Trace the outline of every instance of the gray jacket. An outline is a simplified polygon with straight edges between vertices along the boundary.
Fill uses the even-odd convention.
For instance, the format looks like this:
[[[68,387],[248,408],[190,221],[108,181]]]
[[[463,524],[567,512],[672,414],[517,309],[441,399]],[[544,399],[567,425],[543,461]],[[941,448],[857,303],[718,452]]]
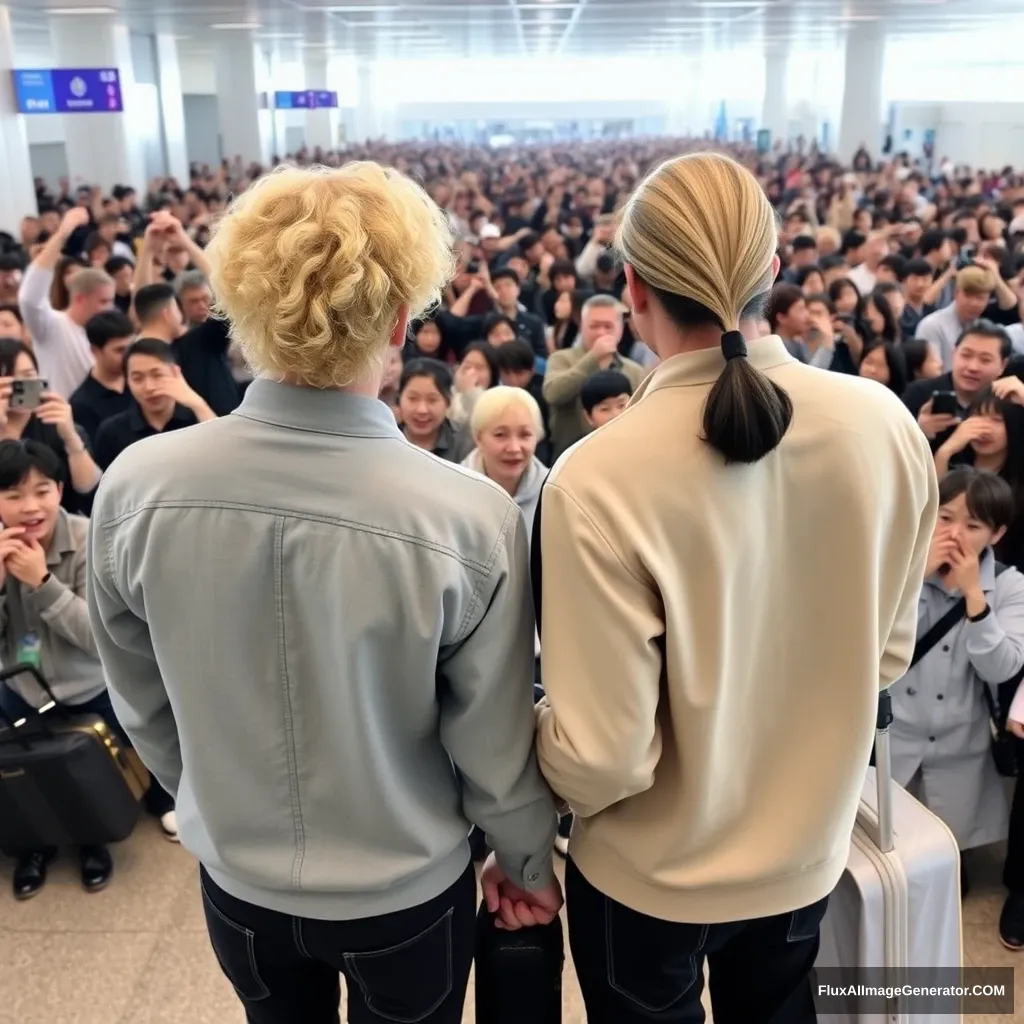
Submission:
[[[88,520],[60,509],[53,540],[47,556],[47,567],[51,577],[38,589],[29,588],[9,574],[0,593],[0,622],[3,632],[3,665],[11,667],[19,660],[18,647],[27,634],[34,633],[40,640],[41,671],[59,699],[71,704],[85,703],[104,691],[106,684],[89,620],[86,602]],[[39,707],[49,699],[29,675],[11,678],[8,685],[31,706]]]
[[[981,582],[992,611],[978,622],[961,621],[891,688],[895,719],[891,729],[891,749],[894,780],[905,787],[920,773],[919,798],[953,830],[962,850],[1006,838],[1007,808],[1005,793],[990,754],[989,715],[981,687],[1010,680],[1024,664],[1024,576],[1010,567],[996,578],[994,557],[989,549],[981,560]],[[936,575],[925,579],[919,603],[918,636],[923,636],[961,596],[959,590],[948,591]]]
[[[92,519],[90,610],[115,709],[142,758],[176,799],[181,839],[221,887],[238,898],[283,913],[326,920],[377,916],[423,903],[452,884],[467,867],[469,823],[482,827],[509,877],[530,889],[550,882],[554,802],[536,767],[532,703],[533,619],[525,530],[517,506],[495,484],[408,444],[384,402],[354,395],[294,387],[257,379],[234,415],[139,442],[120,456],[101,481]]]

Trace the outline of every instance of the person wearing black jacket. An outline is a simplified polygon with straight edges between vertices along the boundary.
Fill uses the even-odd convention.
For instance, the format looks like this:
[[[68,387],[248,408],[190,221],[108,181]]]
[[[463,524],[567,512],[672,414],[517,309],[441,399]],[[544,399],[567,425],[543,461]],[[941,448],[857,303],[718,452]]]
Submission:
[[[1004,328],[989,321],[980,320],[968,325],[956,343],[951,371],[934,378],[916,381],[907,388],[902,397],[904,403],[917,420],[935,451],[947,440],[959,420],[963,419],[973,401],[990,385],[1004,373],[1012,350],[1012,343]],[[935,414],[932,408],[932,399],[936,392],[955,392],[957,404],[957,414]]]

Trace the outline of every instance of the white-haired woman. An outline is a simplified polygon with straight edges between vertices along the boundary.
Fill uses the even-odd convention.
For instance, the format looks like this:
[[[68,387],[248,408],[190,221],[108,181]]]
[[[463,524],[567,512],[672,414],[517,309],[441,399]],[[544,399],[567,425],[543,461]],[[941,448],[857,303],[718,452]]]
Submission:
[[[506,386],[497,386],[484,391],[476,401],[470,422],[470,430],[476,446],[461,464],[483,474],[506,490],[520,508],[526,521],[528,537],[532,535],[533,522],[541,487],[548,470],[534,453],[544,434],[542,415],[536,400],[524,389]]]

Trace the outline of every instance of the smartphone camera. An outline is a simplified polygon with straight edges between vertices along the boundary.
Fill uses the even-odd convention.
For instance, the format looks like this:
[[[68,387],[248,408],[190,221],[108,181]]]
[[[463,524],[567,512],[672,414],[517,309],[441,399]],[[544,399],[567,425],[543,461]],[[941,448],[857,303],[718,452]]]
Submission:
[[[49,390],[48,382],[41,378],[14,379],[11,385],[12,391],[9,405],[10,409],[33,410],[37,409],[42,402],[42,395]]]

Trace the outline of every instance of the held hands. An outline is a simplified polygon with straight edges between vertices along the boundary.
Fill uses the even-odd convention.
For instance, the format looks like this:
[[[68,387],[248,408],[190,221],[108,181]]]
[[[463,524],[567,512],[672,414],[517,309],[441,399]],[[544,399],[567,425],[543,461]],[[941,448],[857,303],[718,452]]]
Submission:
[[[951,414],[937,414],[933,412],[933,400],[929,399],[921,408],[918,415],[918,423],[926,437],[931,440],[959,422],[958,417]]]
[[[561,886],[556,878],[543,889],[535,891],[521,889],[509,880],[498,864],[495,855],[491,853],[482,869],[481,884],[484,899],[489,912],[495,915],[495,927],[504,930],[514,931],[527,927],[550,924],[557,916],[564,902]]]

